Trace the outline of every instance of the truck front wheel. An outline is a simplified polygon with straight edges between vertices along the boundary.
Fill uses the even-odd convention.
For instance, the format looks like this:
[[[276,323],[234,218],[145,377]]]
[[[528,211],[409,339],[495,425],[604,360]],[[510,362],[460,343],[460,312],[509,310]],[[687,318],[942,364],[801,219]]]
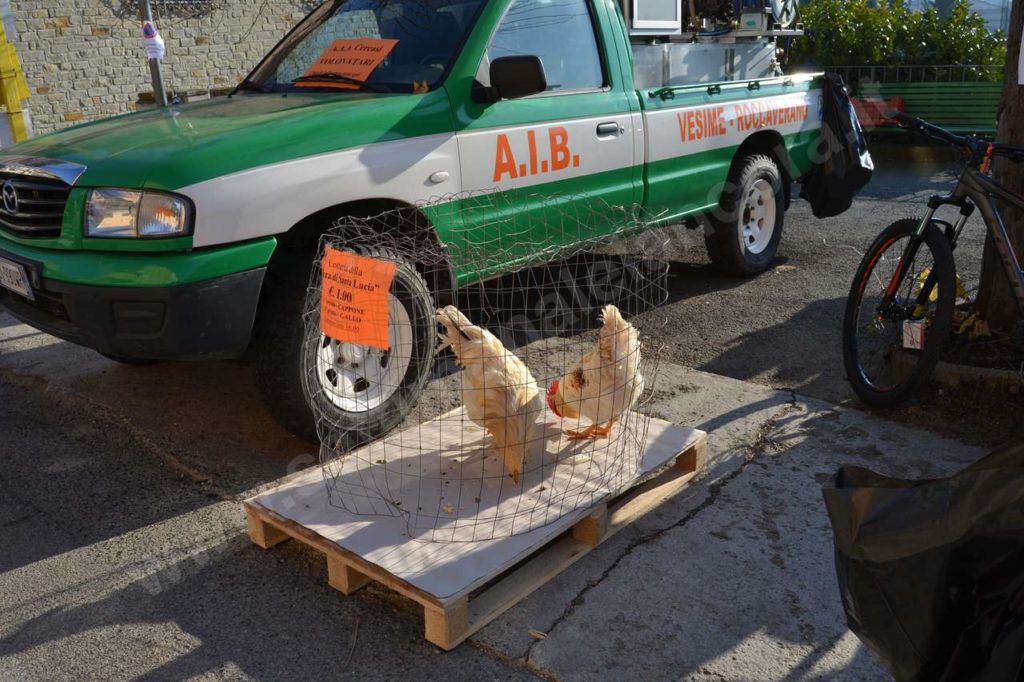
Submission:
[[[770,157],[762,155],[748,155],[738,160],[730,174],[718,208],[709,215],[705,225],[705,242],[709,256],[716,267],[728,274],[738,276],[751,276],[764,272],[775,258],[782,235],[785,210],[785,197],[782,176],[776,164]]]
[[[310,441],[329,436],[334,441],[342,437],[346,446],[359,445],[382,435],[403,421],[419,396],[429,374],[436,338],[433,298],[423,278],[413,264],[390,252],[365,250],[363,255],[396,261],[397,267],[388,301],[389,308],[388,351],[329,339],[319,331],[319,304],[305,301],[309,284],[310,258],[300,267],[282,267],[269,284],[255,343],[255,374],[257,386],[270,412],[287,430]]]

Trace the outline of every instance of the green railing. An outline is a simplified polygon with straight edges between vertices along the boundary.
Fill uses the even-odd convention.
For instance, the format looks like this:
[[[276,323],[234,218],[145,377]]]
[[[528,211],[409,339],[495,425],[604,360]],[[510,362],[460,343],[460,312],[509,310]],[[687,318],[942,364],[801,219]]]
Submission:
[[[854,97],[870,101],[884,100],[886,104],[956,132],[993,135],[996,131],[998,110],[1003,88],[1003,68],[972,65],[922,66],[910,65],[885,67],[857,66],[838,67],[831,70],[842,75]],[[875,132],[887,132],[887,126],[883,125]]]
[[[858,94],[857,90],[863,85],[884,83],[989,82],[1002,82],[1004,70],[1003,65],[904,65],[881,66],[849,66],[830,67],[827,70],[841,75],[853,94]]]

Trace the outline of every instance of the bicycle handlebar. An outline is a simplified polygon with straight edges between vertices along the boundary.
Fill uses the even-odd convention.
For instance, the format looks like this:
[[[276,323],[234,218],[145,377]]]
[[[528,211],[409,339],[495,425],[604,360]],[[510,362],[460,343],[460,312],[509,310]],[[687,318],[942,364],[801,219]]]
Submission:
[[[901,112],[892,111],[885,114],[904,128],[914,130],[930,137],[964,149],[972,156],[985,153],[991,143],[994,154],[1003,156],[1015,163],[1024,163],[1024,146],[1000,144],[994,144],[990,141],[973,135],[960,136],[920,119]]]
[[[968,138],[956,135],[944,129],[929,123],[919,118],[911,116],[902,112],[892,112],[890,117],[898,123],[901,127],[915,130],[929,136],[956,146],[968,146]]]

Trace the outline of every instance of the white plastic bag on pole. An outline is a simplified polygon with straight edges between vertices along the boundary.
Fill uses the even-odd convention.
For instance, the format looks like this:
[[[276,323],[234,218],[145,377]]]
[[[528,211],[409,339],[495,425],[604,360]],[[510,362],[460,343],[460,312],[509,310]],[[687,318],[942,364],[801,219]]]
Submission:
[[[146,50],[149,58],[152,59],[162,60],[165,56],[166,50],[164,41],[153,22],[148,20],[143,22],[143,36]]]
[[[1018,69],[1018,85],[1024,85],[1024,41],[1022,41],[1020,49]]]

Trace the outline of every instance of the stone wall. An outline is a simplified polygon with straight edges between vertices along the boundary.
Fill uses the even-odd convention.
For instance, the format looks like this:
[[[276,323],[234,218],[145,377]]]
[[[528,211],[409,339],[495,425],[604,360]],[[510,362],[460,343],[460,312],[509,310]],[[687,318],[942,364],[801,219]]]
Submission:
[[[28,104],[36,134],[81,122],[133,111],[140,92],[153,92],[135,3],[124,0],[10,0],[17,34],[15,42],[32,94]],[[163,63],[164,84],[170,90],[186,92],[231,87],[244,77],[266,52],[317,3],[306,0],[152,0],[157,25],[167,45],[167,56]]]

